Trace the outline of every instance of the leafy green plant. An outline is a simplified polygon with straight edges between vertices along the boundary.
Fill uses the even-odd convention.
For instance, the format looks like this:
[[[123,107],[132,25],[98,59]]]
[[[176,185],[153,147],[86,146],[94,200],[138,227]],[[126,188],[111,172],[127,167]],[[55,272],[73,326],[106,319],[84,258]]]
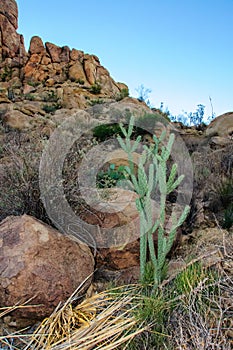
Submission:
[[[119,134],[123,135],[120,128],[119,124],[103,124],[96,126],[93,130],[93,135],[97,140],[102,142],[111,137],[115,135]]]
[[[54,113],[56,110],[61,108],[61,105],[58,103],[50,105],[47,104],[42,107],[43,110],[47,113]]]
[[[119,166],[117,169],[115,165],[116,164],[110,164],[107,170],[108,171],[100,171],[97,175],[97,187],[100,188],[111,188],[116,186],[118,181],[122,180],[126,180],[127,178],[128,177],[126,172],[125,171],[125,166]]]
[[[33,87],[36,87],[41,84],[40,83],[39,81],[34,81],[30,80],[32,81],[27,81],[27,84]]]
[[[84,85],[85,81],[84,80],[79,78],[80,79],[76,79],[75,81],[77,84]]]
[[[12,78],[13,69],[10,67],[5,66],[3,71],[1,75],[1,79],[3,82],[8,81]]]
[[[129,95],[129,91],[128,88],[124,88],[122,89],[121,89],[120,93],[115,97],[116,101],[120,101],[126,97],[130,96]]]
[[[129,89],[128,88],[124,88],[120,90],[122,91],[120,92],[122,99],[129,96]]]
[[[98,83],[96,83],[91,86],[89,91],[93,94],[100,94],[101,90],[101,85]]]
[[[222,204],[225,209],[230,205],[233,203],[233,180],[229,178],[226,178],[225,180],[224,178],[218,186],[217,191],[218,193]]]
[[[120,136],[116,137],[121,147],[128,155],[129,165],[125,167],[135,191],[139,196],[136,201],[137,208],[139,212],[140,222],[140,277],[143,282],[145,276],[148,252],[149,254],[149,259],[153,265],[154,273],[154,287],[156,287],[161,283],[162,271],[165,264],[167,255],[171,248],[176,236],[177,228],[182,225],[189,211],[189,207],[187,205],[178,220],[173,214],[172,221],[172,227],[167,235],[165,231],[166,203],[166,197],[180,184],[184,177],[183,174],[177,178],[177,165],[173,164],[170,174],[167,177],[167,162],[170,156],[172,147],[174,140],[174,134],[170,134],[166,147],[161,145],[164,140],[166,134],[164,131],[159,138],[153,136],[154,143],[150,147],[144,146],[144,151],[140,158],[136,176],[133,161],[133,153],[137,148],[141,139],[139,135],[132,146],[131,139],[134,123],[134,118],[132,117],[127,131],[121,123],[120,127],[125,139]],[[152,193],[158,187],[160,194],[160,211],[157,219],[153,221],[153,210],[151,200]],[[153,234],[157,231],[158,241],[157,253],[155,250]],[[149,174],[146,173],[145,167],[145,163],[149,163]]]
[[[89,104],[92,106],[98,104],[103,104],[105,101],[103,99],[99,98],[100,99],[93,99],[89,101]]]
[[[44,101],[47,102],[56,102],[58,101],[58,97],[55,91],[51,90],[53,91],[48,91],[47,95],[45,96],[44,97]]]
[[[222,227],[225,229],[230,229],[233,225],[233,203],[231,203],[224,211],[224,216],[222,224]]]
[[[35,100],[35,96],[33,94],[27,93],[29,94],[25,94],[24,97],[26,100],[33,101]]]

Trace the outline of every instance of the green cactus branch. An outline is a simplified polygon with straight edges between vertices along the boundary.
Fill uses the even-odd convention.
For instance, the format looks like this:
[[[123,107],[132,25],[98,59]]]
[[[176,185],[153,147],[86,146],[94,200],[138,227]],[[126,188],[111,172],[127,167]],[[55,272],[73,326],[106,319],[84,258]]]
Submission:
[[[121,147],[127,153],[129,165],[126,169],[130,179],[132,188],[138,195],[136,202],[136,206],[139,213],[140,223],[140,277],[142,281],[145,279],[146,267],[148,260],[152,264],[154,272],[154,286],[156,287],[161,283],[162,271],[168,254],[174,242],[178,227],[182,225],[187,216],[190,208],[187,205],[178,219],[173,214],[172,221],[172,226],[169,232],[166,232],[166,199],[168,194],[178,187],[184,178],[183,174],[177,178],[177,164],[173,164],[169,176],[167,173],[167,162],[171,154],[172,148],[175,138],[175,134],[171,134],[165,147],[164,142],[166,135],[165,131],[162,132],[159,138],[153,134],[153,139],[154,143],[149,147],[144,145],[144,150],[140,158],[137,170],[135,170],[133,159],[133,154],[139,145],[141,138],[139,135],[134,143],[131,140],[134,124],[134,119],[132,116],[127,130],[121,123],[120,125],[121,131],[125,138],[118,136],[118,141]],[[157,219],[153,219],[152,194],[158,188],[159,196],[159,211]],[[157,232],[157,252],[155,249],[154,236]],[[146,164],[150,163],[147,171]]]

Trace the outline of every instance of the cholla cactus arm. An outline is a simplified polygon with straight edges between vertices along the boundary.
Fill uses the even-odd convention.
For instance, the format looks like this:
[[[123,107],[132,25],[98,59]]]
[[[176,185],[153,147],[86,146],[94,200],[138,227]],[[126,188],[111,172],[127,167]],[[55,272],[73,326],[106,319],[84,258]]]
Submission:
[[[127,173],[130,177],[131,180],[134,187],[134,189],[136,192],[138,194],[140,190],[139,187],[138,182],[136,177],[130,168],[131,167],[125,166],[125,169]]]
[[[169,177],[167,181],[167,187],[168,193],[170,193],[174,183],[176,175],[177,175],[177,164],[173,164],[172,167]]]
[[[172,247],[176,234],[178,228],[182,225],[186,218],[190,210],[190,207],[186,205],[178,221],[177,220],[173,215],[173,224],[168,237],[167,240],[167,253],[166,253],[167,255]]]
[[[161,155],[164,161],[167,162],[168,158],[169,159],[171,152],[172,147],[174,142],[175,136],[174,134],[170,134],[169,139],[167,145],[162,147],[162,150]]]
[[[140,219],[140,270],[141,280],[145,276],[147,257],[147,251],[149,248],[149,256],[154,268],[154,284],[156,288],[161,281],[161,277],[162,269],[166,260],[166,257],[172,246],[176,235],[177,229],[184,221],[190,208],[186,207],[177,221],[173,214],[172,223],[172,227],[166,238],[165,226],[166,206],[166,197],[171,192],[180,184],[183,179],[183,174],[176,179],[177,175],[177,164],[173,164],[168,180],[167,179],[167,162],[170,157],[175,135],[170,133],[169,139],[166,146],[160,146],[166,136],[166,131],[163,131],[160,137],[153,136],[154,144],[149,147],[145,146],[139,162],[137,175],[135,172],[132,153],[136,150],[140,141],[140,136],[133,144],[130,140],[133,130],[133,123],[134,119],[132,118],[129,125],[128,131],[121,125],[122,132],[125,137],[125,142],[119,135],[118,140],[121,147],[128,155],[129,166],[125,167],[135,191],[139,196],[136,201],[136,204]],[[152,192],[158,187],[160,193],[159,212],[158,217],[153,224],[152,196]],[[156,255],[153,236],[153,232],[157,232],[158,238],[158,246]],[[149,173],[146,172],[146,162],[149,162]]]
[[[141,279],[143,279],[145,274],[146,263],[147,255],[147,228],[145,215],[144,208],[144,204],[143,204],[141,199],[137,197],[136,201],[136,205],[139,212],[140,222],[140,275]]]

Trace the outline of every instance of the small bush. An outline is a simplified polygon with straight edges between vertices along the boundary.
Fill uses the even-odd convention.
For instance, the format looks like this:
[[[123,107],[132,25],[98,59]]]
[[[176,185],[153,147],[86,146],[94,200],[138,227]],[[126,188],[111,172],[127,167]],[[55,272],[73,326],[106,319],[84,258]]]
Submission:
[[[38,87],[36,86],[40,85],[40,82],[36,81],[27,81],[27,84],[33,87]]]
[[[232,203],[225,209],[224,214],[224,218],[222,223],[222,227],[225,229],[230,229],[233,225],[233,205]]]
[[[100,188],[111,188],[116,186],[118,181],[122,180],[126,180],[128,177],[126,173],[125,168],[124,166],[120,166],[117,168],[116,169],[115,164],[110,164],[108,170],[106,171],[100,171],[97,175],[97,187]]]
[[[232,204],[233,200],[233,180],[228,178],[227,179],[223,179],[217,190],[219,194],[220,199],[222,204],[225,209],[229,207],[228,206]]]
[[[42,107],[43,110],[47,113],[54,113],[56,110],[61,108],[61,105],[57,103],[56,104],[48,105],[47,104]]]
[[[98,83],[96,83],[92,85],[89,91],[93,94],[100,94],[101,90],[101,85]]]
[[[116,97],[116,101],[120,101],[126,97],[130,96],[129,95],[129,91],[128,88],[123,88],[123,90],[122,88],[120,92]]]
[[[85,81],[82,79],[76,79],[75,82],[81,85],[84,85]]]
[[[115,135],[123,135],[120,128],[119,124],[105,124],[97,126],[93,129],[93,136],[99,141],[104,141],[109,138],[114,136]]]
[[[103,104],[105,101],[104,100],[99,98],[100,99],[94,99],[89,101],[89,103],[92,107],[93,106],[97,104]]]
[[[48,96],[44,96],[44,101],[47,102],[56,102],[58,101],[58,97],[56,93],[57,92],[51,91],[49,91],[47,95]]]
[[[33,101],[35,100],[35,96],[31,94],[25,94],[24,97],[26,100]]]
[[[12,75],[13,71],[11,67],[4,67],[4,70],[2,74],[1,75],[1,80],[4,82],[9,81],[12,77]]]

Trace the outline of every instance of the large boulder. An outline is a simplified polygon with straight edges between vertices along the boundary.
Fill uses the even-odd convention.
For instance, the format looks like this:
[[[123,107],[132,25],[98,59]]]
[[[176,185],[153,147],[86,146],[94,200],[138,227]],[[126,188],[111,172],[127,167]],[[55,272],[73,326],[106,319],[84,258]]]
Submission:
[[[94,264],[94,260],[90,250],[87,246],[76,243],[68,237],[38,220],[27,215],[19,217],[11,216],[2,221],[0,225],[0,307],[12,306],[16,304],[22,304],[29,300],[31,305],[38,305],[33,307],[21,308],[17,310],[12,314],[12,318],[16,318],[21,327],[23,321],[30,324],[49,315],[60,302],[65,302],[74,291],[89,275],[93,273]]]
[[[215,136],[232,138],[233,132],[233,112],[229,112],[219,116],[212,121],[209,125],[206,130],[206,136]]]
[[[0,38],[1,36],[0,43],[0,61],[4,60],[5,58],[9,58],[22,57],[26,54],[24,46],[24,42],[23,37],[16,32],[18,25],[18,11],[17,4],[15,0],[1,0],[0,5]]]

